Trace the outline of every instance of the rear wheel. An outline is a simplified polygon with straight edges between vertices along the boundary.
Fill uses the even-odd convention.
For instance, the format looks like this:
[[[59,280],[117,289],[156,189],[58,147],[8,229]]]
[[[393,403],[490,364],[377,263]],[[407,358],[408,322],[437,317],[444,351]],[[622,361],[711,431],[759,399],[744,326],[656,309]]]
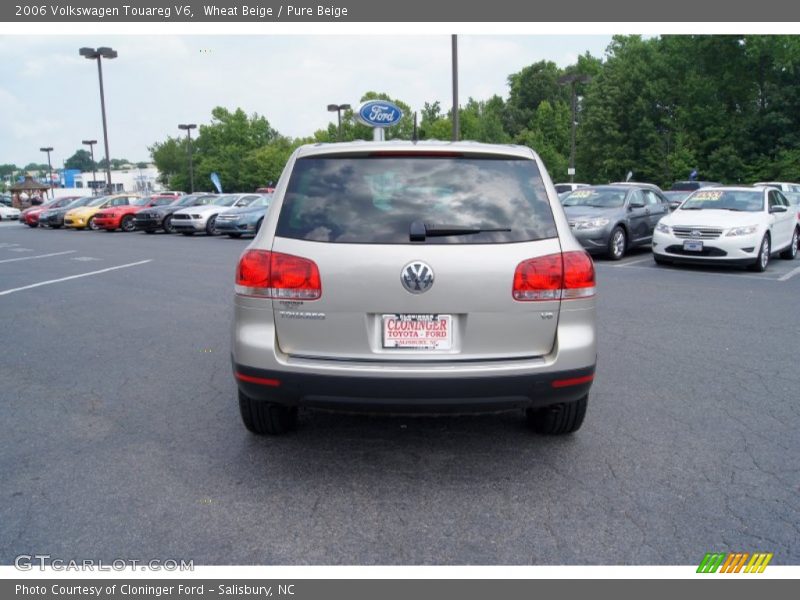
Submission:
[[[765,235],[762,239],[759,252],[756,261],[750,266],[751,270],[758,272],[764,272],[767,268],[769,261],[771,249],[769,236]]]
[[[134,219],[133,215],[127,215],[122,218],[120,223],[120,227],[123,232],[130,232],[134,231],[135,227]]]
[[[238,391],[239,406],[242,420],[246,428],[253,433],[260,434],[281,435],[295,428],[297,423],[297,408],[286,406],[264,401],[255,400]]]
[[[174,228],[172,225],[172,217],[170,216],[166,216],[163,220],[162,224],[163,228],[166,233],[174,233]]]
[[[796,257],[798,249],[798,237],[799,233],[797,228],[795,228],[789,247],[780,254],[780,258],[787,260],[792,260]]]
[[[576,401],[557,404],[538,409],[527,409],[526,415],[529,426],[537,433],[552,435],[560,435],[572,433],[580,429],[584,419],[588,402],[588,395]]]
[[[619,260],[624,257],[627,245],[627,237],[623,228],[619,226],[615,227],[610,236],[608,244],[607,253],[608,257],[614,260]]]

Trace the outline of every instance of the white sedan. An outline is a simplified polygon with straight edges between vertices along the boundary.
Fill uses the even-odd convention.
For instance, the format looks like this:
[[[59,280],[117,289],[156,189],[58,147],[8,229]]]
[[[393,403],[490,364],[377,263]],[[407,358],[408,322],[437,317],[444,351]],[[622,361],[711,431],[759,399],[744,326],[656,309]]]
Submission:
[[[773,255],[780,254],[781,258],[792,260],[797,254],[800,229],[797,211],[780,191],[774,188],[759,188],[722,186],[697,190],[674,212],[660,220],[655,229],[652,245],[654,260],[660,264],[680,263],[745,265],[757,271],[764,271]]]
[[[0,220],[20,220],[20,210],[16,208],[5,206],[4,204],[0,204]]]

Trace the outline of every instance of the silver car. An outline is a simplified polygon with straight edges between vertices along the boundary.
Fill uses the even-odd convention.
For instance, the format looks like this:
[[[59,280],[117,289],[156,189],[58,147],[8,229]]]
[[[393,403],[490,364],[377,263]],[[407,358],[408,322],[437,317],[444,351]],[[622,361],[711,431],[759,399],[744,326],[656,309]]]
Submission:
[[[171,225],[175,231],[189,236],[199,232],[204,232],[208,235],[214,235],[218,233],[216,229],[216,222],[218,215],[235,208],[247,206],[261,197],[259,194],[225,194],[217,197],[207,204],[192,206],[175,211],[172,216]]]
[[[242,255],[237,266],[232,334],[232,358],[242,420],[250,432],[280,434],[295,426],[298,407],[395,412],[464,412],[524,409],[534,431],[559,435],[576,431],[583,421],[596,364],[595,277],[592,260],[573,236],[553,186],[539,157],[527,147],[468,143],[392,141],[310,145],[298,148],[288,161],[259,234]]]

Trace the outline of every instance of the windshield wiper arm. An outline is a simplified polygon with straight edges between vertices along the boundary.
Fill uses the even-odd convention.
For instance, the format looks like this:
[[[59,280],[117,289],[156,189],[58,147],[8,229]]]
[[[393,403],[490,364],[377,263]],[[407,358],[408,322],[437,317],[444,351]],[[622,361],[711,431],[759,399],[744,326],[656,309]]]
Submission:
[[[511,228],[485,228],[454,225],[444,225],[426,224],[421,221],[413,221],[410,227],[410,241],[425,241],[426,237],[442,237],[464,235],[468,235],[493,232],[510,232]]]

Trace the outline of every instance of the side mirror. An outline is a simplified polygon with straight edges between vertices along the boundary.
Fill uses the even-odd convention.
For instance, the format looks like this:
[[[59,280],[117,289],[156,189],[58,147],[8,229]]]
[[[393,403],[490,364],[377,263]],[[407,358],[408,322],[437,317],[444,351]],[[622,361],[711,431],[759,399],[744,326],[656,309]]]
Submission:
[[[632,202],[630,203],[629,204],[629,209],[644,208],[645,204],[644,203]]]
[[[783,213],[787,212],[787,207],[778,205],[769,208],[769,212],[770,214],[777,213]]]

